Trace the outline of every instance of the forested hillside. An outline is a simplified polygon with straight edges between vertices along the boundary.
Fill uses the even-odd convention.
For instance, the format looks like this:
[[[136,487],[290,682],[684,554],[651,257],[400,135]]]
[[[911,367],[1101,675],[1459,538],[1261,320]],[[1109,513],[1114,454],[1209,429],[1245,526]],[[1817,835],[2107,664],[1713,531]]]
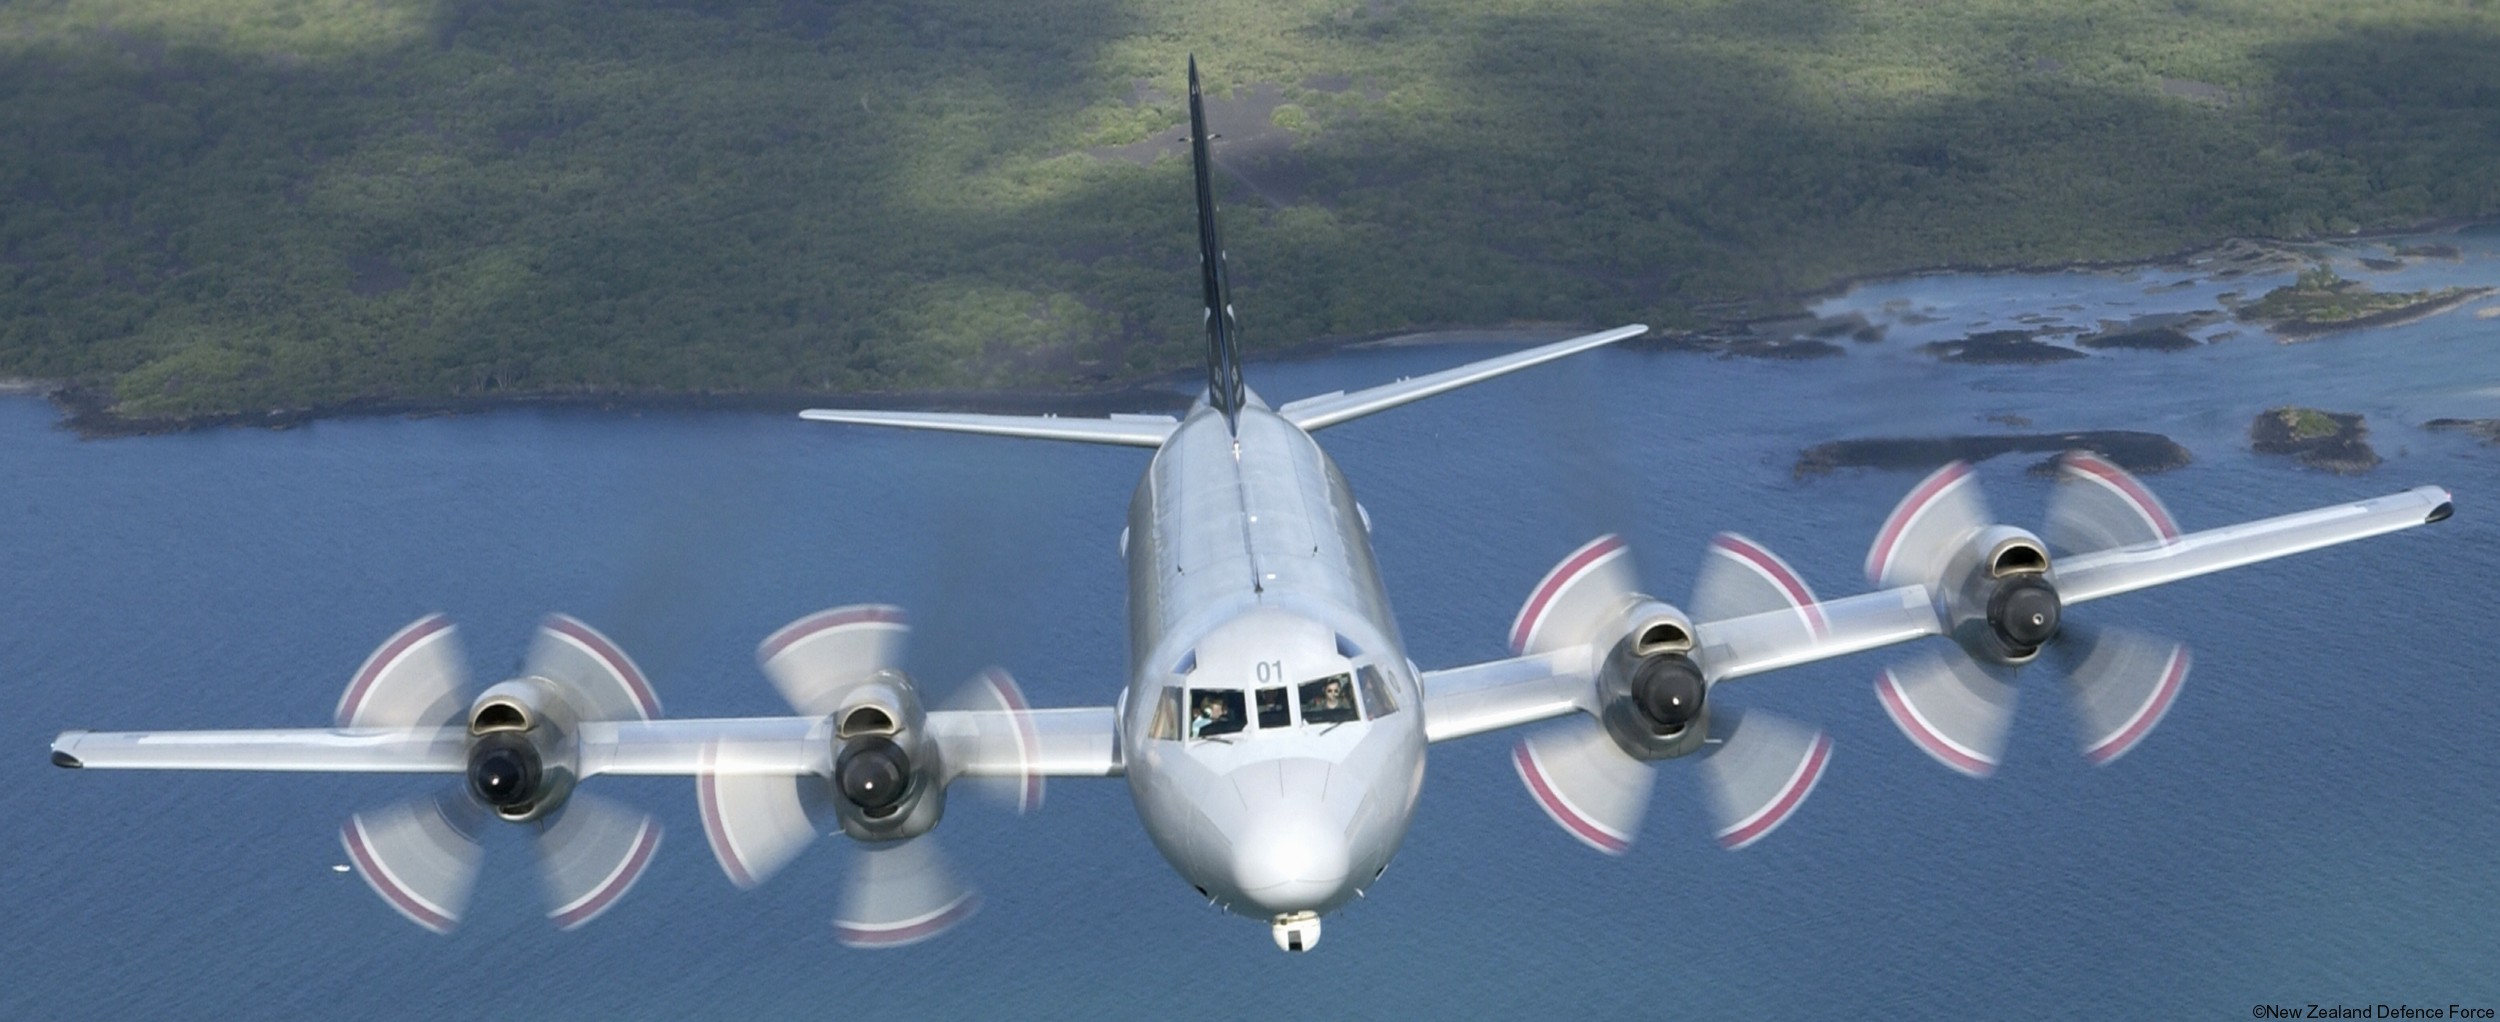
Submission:
[[[0,11],[0,373],[105,386],[130,415],[189,415],[362,400],[532,393],[734,392],[1095,385],[1196,362],[1200,342],[1186,165],[1178,159],[1184,55],[1196,51],[1216,93],[1227,234],[1245,337],[1253,350],[1406,327],[1533,320],[1686,324],[1860,274],[1944,264],[2034,264],[2147,255],[2232,235],[2300,236],[2500,212],[2500,5],[2484,0],[1856,0],[1263,0],[1257,3],[1148,0],[33,0]]]

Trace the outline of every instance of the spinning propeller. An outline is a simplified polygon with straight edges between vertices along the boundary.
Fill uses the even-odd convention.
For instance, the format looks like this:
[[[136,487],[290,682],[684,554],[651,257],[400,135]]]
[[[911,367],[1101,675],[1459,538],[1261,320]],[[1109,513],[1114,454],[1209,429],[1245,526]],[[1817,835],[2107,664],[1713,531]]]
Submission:
[[[910,625],[896,606],[866,605],[832,609],[800,619],[769,636],[758,649],[758,662],[793,709],[823,722],[809,740],[824,749],[818,768],[800,775],[746,769],[736,742],[714,742],[698,780],[698,799],[711,847],[733,884],[753,888],[786,865],[826,827],[837,828],[868,845],[850,875],[835,921],[838,939],[854,947],[894,947],[929,939],[969,917],[980,904],[977,893],[956,878],[929,832],[942,816],[947,786],[971,762],[1020,764],[1020,768],[982,779],[1023,812],[1040,805],[1043,777],[1031,767],[1036,742],[1029,710],[1013,679],[998,669],[982,672],[962,688],[943,719],[925,713],[912,680],[899,668]]]
[[[653,719],[660,704],[638,668],[604,636],[571,617],[552,615],[541,626],[519,676],[486,689],[463,715],[462,694],[470,685],[451,621],[435,614],[405,627],[368,658],[340,699],[335,722],[340,729],[438,728],[465,747],[465,782],[457,789],[353,816],[342,830],[342,841],[359,874],[400,914],[435,932],[449,932],[461,918],[483,858],[477,828],[491,817],[532,827],[552,918],[565,930],[582,925],[612,906],[639,878],[656,849],[661,828],[650,816],[572,791],[580,775],[579,726],[585,722]]]
[[[1627,851],[1646,809],[1655,772],[1650,761],[1698,753],[1721,844],[1731,850],[1747,847],[1783,823],[1812,791],[1829,759],[1831,742],[1821,732],[1767,713],[1717,710],[1714,703],[1715,676],[1688,617],[1637,592],[1630,553],[1620,537],[1604,536],[1575,552],[1548,574],[1519,614],[1510,636],[1514,651],[1525,656],[1586,648],[1598,659],[1595,715],[1579,715],[1527,737],[1514,752],[1514,767],[1542,808],[1572,836],[1610,855]],[[1785,563],[1745,538],[1725,533],[1713,541],[1697,581],[1692,609],[1708,620],[1787,611],[1802,634],[1821,629],[1812,594]]]
[[[2185,680],[2191,660],[2185,645],[2119,629],[2080,630],[2064,621],[2054,566],[2040,537],[1992,522],[1969,465],[1955,461],[1929,476],[1891,512],[1867,558],[1866,575],[1879,587],[1925,585],[1959,650],[1951,655],[1928,653],[1883,673],[1875,689],[1888,716],[1923,751],[1966,776],[1986,777],[1998,766],[2015,703],[2015,674],[2045,650],[2053,650],[2064,667],[2085,757],[2104,766],[2134,748],[2168,711]],[[2160,501],[2134,477],[2097,455],[2072,451],[2063,458],[2043,533],[2063,558],[2126,547],[2156,547],[2177,540],[2179,531]]]

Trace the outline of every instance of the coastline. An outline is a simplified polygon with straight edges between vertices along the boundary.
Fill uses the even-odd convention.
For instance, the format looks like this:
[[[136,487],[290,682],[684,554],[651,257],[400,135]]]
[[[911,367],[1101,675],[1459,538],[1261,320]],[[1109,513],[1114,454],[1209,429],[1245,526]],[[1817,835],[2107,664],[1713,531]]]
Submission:
[[[1178,413],[1186,409],[1198,370],[1184,367],[1116,381],[1106,386],[999,390],[673,392],[665,391],[549,392],[414,398],[383,397],[197,416],[129,416],[111,410],[109,391],[88,382],[20,378],[0,379],[0,394],[44,395],[62,416],[60,424],[86,440],[155,435],[231,427],[286,429],[325,419],[465,415],[531,408],[637,413],[647,411],[739,411],[790,412],[831,405],[870,409],[1073,415]],[[2497,221],[2479,217],[2445,217],[2410,225],[2307,238],[2230,237],[2140,258],[2037,264],[1945,264],[1909,270],[1854,274],[1810,290],[1748,297],[1696,307],[1707,323],[1691,331],[1655,329],[1627,343],[1659,350],[1722,350],[1692,343],[1695,337],[1748,335],[1756,325],[1797,321],[1811,303],[1872,283],[1954,274],[2034,274],[2188,267],[2200,258],[2253,247],[2313,245],[2449,232]],[[1346,350],[1448,344],[1512,342],[1525,338],[1558,338],[1605,325],[1523,321],[1513,323],[1412,326],[1358,335],[1315,338],[1249,355],[1248,363],[1308,360]],[[2435,302],[2334,324],[2296,335],[2276,332],[2285,344],[2345,330],[2389,326],[2437,315],[2500,292],[2484,286]],[[1841,353],[1833,351],[1722,351],[1765,357],[1798,357]]]

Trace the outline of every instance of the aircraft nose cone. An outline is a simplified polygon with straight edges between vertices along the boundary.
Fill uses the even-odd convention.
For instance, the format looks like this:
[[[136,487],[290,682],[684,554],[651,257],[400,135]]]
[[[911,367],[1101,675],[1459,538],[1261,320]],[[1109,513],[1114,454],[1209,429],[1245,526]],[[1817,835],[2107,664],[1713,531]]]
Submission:
[[[1306,816],[1266,820],[1234,844],[1233,869],[1236,885],[1249,900],[1268,912],[1284,913],[1314,909],[1330,901],[1343,886],[1349,870],[1349,855],[1345,836]]]

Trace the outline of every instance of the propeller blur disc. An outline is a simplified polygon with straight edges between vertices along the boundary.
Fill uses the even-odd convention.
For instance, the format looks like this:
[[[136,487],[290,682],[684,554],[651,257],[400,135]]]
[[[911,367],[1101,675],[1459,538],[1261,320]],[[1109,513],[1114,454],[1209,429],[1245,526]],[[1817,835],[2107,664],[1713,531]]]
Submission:
[[[705,750],[705,770],[697,775],[698,803],[709,845],[727,877],[740,888],[752,888],[764,882],[815,841],[819,833],[818,818],[831,812],[823,803],[830,796],[826,779],[820,776],[752,773],[723,768],[739,755],[735,747],[716,743]]]
[[[661,706],[653,688],[633,660],[604,635],[575,618],[562,614],[550,614],[543,622],[525,661],[524,673],[556,682],[570,695],[584,700],[580,712],[585,720],[650,720],[661,716]]]
[[[1716,838],[1729,850],[1741,850],[1762,839],[1791,817],[1813,791],[1829,762],[1832,742],[1824,732],[1759,711],[1713,719],[1713,731],[1725,734],[1716,748],[1701,761],[1718,824]]]
[[[964,715],[958,718],[972,733],[948,742],[950,757],[981,766],[980,773],[963,778],[983,792],[1013,807],[1020,814],[1040,809],[1045,795],[1045,779],[1039,764],[1040,740],[1032,710],[1011,674],[994,666],[973,677],[948,703],[948,709]]]
[[[2073,699],[2082,752],[2095,765],[2107,766],[2135,747],[2161,721],[2175,701],[2189,672],[2190,658],[2186,645],[2115,628],[2099,630],[2089,636],[2069,635],[2058,646],[2070,663],[2068,683]]]
[[[606,800],[574,793],[553,819],[541,822],[536,845],[550,906],[549,915],[561,929],[575,929],[608,910],[630,889],[648,867],[660,840],[661,828],[652,816],[623,808]]]
[[[1514,767],[1541,809],[1573,838],[1611,856],[1627,853],[1644,816],[1655,777],[1653,766],[1625,754],[1597,721],[1583,714],[1537,732],[1520,742],[1513,754]]]
[[[879,949],[905,946],[933,938],[969,918],[980,906],[979,896],[954,876],[932,838],[927,835],[890,844],[866,847],[853,866],[844,901],[834,923],[839,942],[855,948]]]
[[[1865,571],[1869,580],[1880,588],[1933,583],[1943,572],[1948,558],[1962,538],[1991,520],[1970,465],[1957,460],[1935,471],[1918,485],[1890,512],[1867,556]]]
[[[446,724],[456,719],[462,711],[461,694],[469,687],[454,624],[443,614],[431,614],[403,628],[371,653],[343,692],[334,717],[339,728],[405,728]]]
[[[2050,499],[2041,537],[2064,554],[2073,555],[2132,546],[2168,543],[2181,534],[2169,512],[2154,493],[2129,473],[2100,456],[2084,451],[2070,451],[2060,460],[2059,481]]]
[[[478,812],[465,796],[454,792],[418,798],[352,816],[342,829],[341,840],[356,870],[393,909],[416,924],[437,933],[448,933],[456,926],[466,906],[482,860],[482,851],[471,831]]]
[[[1921,750],[1948,766],[1971,777],[1987,777],[1997,768],[2015,703],[2014,685],[1959,651],[1950,658],[1926,653],[1884,673],[1875,688],[1887,715]]]
[[[833,608],[803,617],[768,636],[756,651],[759,664],[792,707],[807,716],[828,716],[841,709],[844,696],[857,685],[898,666],[910,628],[902,608],[886,605],[858,605]]]
[[[1634,567],[1625,541],[1617,535],[1603,535],[1568,555],[1542,579],[1515,618],[1509,637],[1512,650],[1522,654],[1534,654],[1590,643],[1598,637],[1599,631],[1624,609],[1636,584]]]

